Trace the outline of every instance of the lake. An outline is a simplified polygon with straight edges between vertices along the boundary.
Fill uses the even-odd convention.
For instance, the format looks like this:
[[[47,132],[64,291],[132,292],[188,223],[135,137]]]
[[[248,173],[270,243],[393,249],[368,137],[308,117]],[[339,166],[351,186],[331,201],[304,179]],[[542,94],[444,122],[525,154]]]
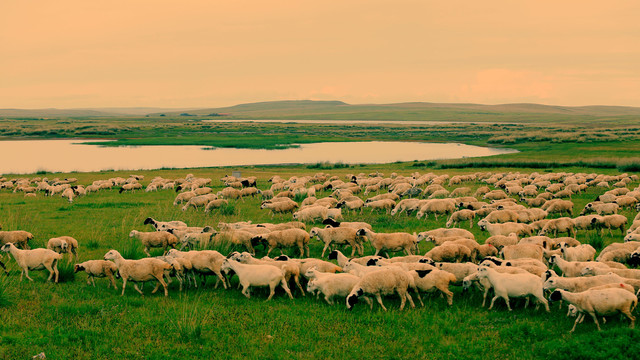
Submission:
[[[489,148],[453,143],[399,142],[337,142],[302,144],[297,148],[271,150],[257,149],[213,148],[200,146],[138,146],[110,147],[82,144],[82,140],[20,140],[0,141],[0,153],[4,155],[0,167],[0,174],[26,174],[40,171],[55,172],[86,172],[106,170],[125,170],[229,166],[283,164],[311,164],[320,162],[341,163],[389,163],[397,161],[432,160],[487,156],[512,153],[518,150]]]

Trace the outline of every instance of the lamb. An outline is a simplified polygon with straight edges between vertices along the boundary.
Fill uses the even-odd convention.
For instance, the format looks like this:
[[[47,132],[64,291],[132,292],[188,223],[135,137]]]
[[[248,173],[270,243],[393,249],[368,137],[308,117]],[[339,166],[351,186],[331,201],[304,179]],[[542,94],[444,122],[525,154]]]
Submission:
[[[249,298],[250,298],[249,290],[251,286],[269,286],[270,290],[270,294],[266,301],[270,301],[275,293],[275,288],[279,283],[290,298],[293,299],[292,295],[285,279],[283,271],[278,267],[271,265],[252,265],[240,263],[231,259],[226,259],[222,264],[221,269],[225,271],[232,270],[239,276],[239,282],[242,287],[242,294]]]
[[[187,227],[187,224],[181,221],[170,221],[166,222],[162,221],[157,221],[152,218],[149,217],[144,220],[144,225],[151,224],[154,228],[155,230],[160,231],[164,231],[171,228]]]
[[[59,273],[57,267],[58,260],[62,259],[63,256],[51,250],[41,248],[24,250],[18,249],[12,242],[6,242],[0,249],[1,251],[11,253],[16,262],[22,269],[20,280],[21,282],[24,274],[29,281],[33,281],[28,274],[28,270],[39,270],[46,269],[50,273],[47,281],[51,280],[55,273],[55,282],[58,283]]]
[[[352,248],[352,258],[357,250],[362,257],[364,250],[361,237],[357,235],[357,229],[346,227],[331,228],[321,229],[314,226],[309,233],[311,238],[316,237],[325,244],[324,245],[321,257],[324,257],[325,251],[329,248],[331,244],[344,245],[350,245]]]
[[[476,214],[474,210],[462,209],[464,210],[459,210],[453,213],[447,221],[446,226],[448,228],[452,226],[457,226],[460,222],[469,220],[470,224],[470,228],[472,228],[474,219]]]
[[[307,292],[313,293],[313,292],[318,291],[324,295],[326,302],[330,305],[334,304],[333,298],[337,296],[342,297],[347,297],[355,285],[360,281],[360,277],[349,274],[324,274],[314,270],[311,274],[318,274],[313,276],[308,283],[307,288]]]
[[[399,251],[403,250],[408,255],[412,255],[414,249],[417,250],[418,242],[416,233],[412,234],[400,232],[394,233],[374,233],[373,231],[363,228],[357,231],[356,235],[361,236],[366,236],[369,240],[372,246],[376,250],[374,255],[378,255],[380,251],[385,250],[385,252],[392,251]]]
[[[610,315],[620,313],[624,314],[630,321],[630,328],[634,328],[635,318],[631,313],[637,304],[638,300],[636,295],[629,293],[626,289],[613,288],[608,289],[591,290],[575,293],[563,290],[556,290],[550,295],[549,300],[554,301],[564,300],[575,306],[579,312],[588,313],[593,319],[599,331],[602,331],[596,316]],[[571,333],[575,330],[577,323],[581,322],[582,317],[578,316],[575,321]]]
[[[270,249],[266,252],[268,257],[273,249],[297,246],[300,252],[300,256],[303,257],[306,251],[307,256],[309,256],[309,247],[308,245],[310,238],[309,234],[305,231],[300,229],[287,229],[285,230],[273,231],[269,233],[255,236],[251,241],[261,241],[268,245]]]
[[[28,241],[34,238],[33,234],[25,231],[19,230],[14,231],[0,231],[0,245],[5,245],[3,244],[11,243],[18,247],[29,250],[30,248],[28,244]]]
[[[176,236],[166,231],[148,232],[141,232],[136,230],[132,230],[129,235],[130,238],[136,238],[141,241],[144,248],[144,252],[150,257],[149,249],[153,247],[163,247],[163,255],[166,254],[167,247],[175,248],[175,245],[179,242]]]
[[[411,276],[403,270],[391,267],[381,269],[364,275],[360,280],[353,288],[346,299],[346,305],[349,310],[352,310],[354,305],[358,302],[359,297],[364,297],[372,309],[373,305],[368,296],[373,295],[381,306],[383,310],[387,311],[382,301],[381,296],[397,293],[401,300],[400,310],[403,310],[407,299],[413,308],[415,305],[412,299],[408,292],[408,288],[413,282]]]
[[[165,297],[169,296],[167,286],[163,278],[165,271],[171,269],[171,265],[161,260],[153,258],[149,258],[138,260],[125,260],[117,250],[111,250],[104,255],[104,260],[114,260],[115,264],[118,268],[118,271],[123,280],[122,292],[121,296],[123,296],[125,291],[127,281],[134,281],[134,287],[140,294],[144,296],[143,292],[138,287],[138,282],[144,282],[156,279],[158,282],[152,293],[156,292],[161,284],[164,289]]]
[[[593,261],[594,257],[596,253],[596,249],[589,244],[585,244],[573,247],[568,247],[563,241],[560,245],[560,250],[565,260],[570,261],[581,261],[579,262]]]
[[[110,284],[108,283],[107,289],[112,284],[116,290],[118,289],[114,277],[118,270],[117,266],[113,262],[105,260],[91,260],[80,263],[74,265],[74,272],[85,271],[88,276],[87,280],[87,284],[92,284],[95,288],[95,282],[94,277],[106,277],[110,280]]]
[[[191,263],[194,271],[200,274],[204,285],[205,277],[206,275],[215,274],[217,277],[216,288],[218,285],[218,281],[222,282],[225,289],[227,288],[227,283],[221,271],[221,265],[225,258],[224,256],[217,251],[211,250],[194,251],[194,250],[185,252],[174,249],[172,249],[167,252],[166,257],[183,258],[189,260]]]
[[[76,261],[78,258],[78,254],[77,252],[78,244],[77,240],[72,237],[68,236],[63,236],[49,239],[46,248],[54,251],[58,253],[70,253],[76,257]]]

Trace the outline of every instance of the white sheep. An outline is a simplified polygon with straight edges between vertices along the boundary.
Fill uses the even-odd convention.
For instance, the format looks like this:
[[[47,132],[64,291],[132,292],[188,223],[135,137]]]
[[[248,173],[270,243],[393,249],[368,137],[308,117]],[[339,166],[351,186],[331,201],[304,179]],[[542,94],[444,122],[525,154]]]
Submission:
[[[346,306],[351,311],[360,297],[364,297],[371,307],[373,306],[368,296],[373,294],[383,310],[387,311],[382,301],[381,295],[389,295],[397,293],[401,300],[400,310],[403,310],[407,299],[413,308],[415,305],[412,299],[408,292],[408,288],[414,281],[406,271],[396,268],[390,267],[378,270],[364,275],[360,280],[353,288],[346,299]]]
[[[327,207],[323,206],[318,206],[312,205],[312,206],[302,209],[293,213],[293,219],[307,223],[311,223],[317,221],[321,221],[328,218],[328,211]]]
[[[173,228],[187,227],[187,224],[181,221],[157,221],[152,218],[149,217],[144,220],[144,225],[151,224],[154,228],[155,230],[160,231],[164,231],[168,229]]]
[[[560,245],[560,250],[565,260],[570,261],[579,261],[584,262],[589,261],[593,261],[594,257],[596,253],[596,249],[588,244],[583,244],[578,246],[572,247],[567,246],[565,242],[561,242]]]
[[[461,209],[452,213],[445,226],[448,228],[452,226],[457,226],[461,222],[466,221],[470,221],[470,228],[474,227],[473,226],[473,220],[475,219],[476,213],[475,211],[467,209]]]
[[[147,256],[151,256],[149,250],[150,248],[155,247],[163,247],[163,256],[167,251],[167,247],[175,248],[175,246],[178,242],[178,238],[174,235],[166,231],[148,232],[141,232],[136,230],[132,230],[129,235],[130,238],[136,238],[141,241],[141,242],[144,247],[144,251]]]
[[[0,249],[1,251],[11,253],[16,262],[22,269],[20,280],[21,282],[24,274],[29,281],[33,281],[28,274],[28,270],[41,270],[45,269],[49,271],[49,276],[47,280],[51,280],[55,273],[55,282],[58,282],[59,273],[57,267],[58,260],[62,259],[63,256],[51,250],[42,248],[25,250],[18,249],[14,244],[9,242],[3,245]]]
[[[150,281],[155,279],[159,282],[151,293],[155,293],[161,284],[164,289],[165,297],[169,296],[167,286],[163,278],[165,271],[171,269],[171,265],[161,260],[153,258],[147,258],[139,260],[125,260],[117,250],[111,250],[104,255],[104,260],[113,260],[123,281],[122,291],[121,296],[123,296],[125,291],[126,285],[128,281],[134,282],[134,287],[141,295],[145,295],[138,287],[138,282]]]
[[[77,261],[79,255],[78,255],[77,251],[78,245],[78,241],[72,237],[68,236],[60,236],[60,237],[48,239],[47,248],[54,251],[58,253],[69,253],[75,256]]]
[[[355,285],[360,281],[360,277],[355,276],[351,274],[341,273],[339,274],[323,273],[312,268],[305,274],[309,274],[308,278],[311,279],[307,286],[307,292],[311,292],[318,291],[324,295],[326,302],[330,305],[334,304],[333,298],[337,296],[346,298],[352,290]]]
[[[34,238],[33,234],[26,231],[18,230],[13,231],[0,231],[0,246],[9,243],[13,243],[14,245],[23,249],[30,249],[29,244],[28,246],[28,241]]]
[[[357,250],[362,257],[364,249],[362,243],[362,237],[357,235],[357,229],[346,227],[328,228],[322,229],[315,227],[309,231],[310,238],[316,237],[325,244],[324,245],[321,257],[324,257],[325,251],[329,248],[331,244],[342,245],[350,245],[352,248],[352,258]]]
[[[204,250],[198,251],[194,250],[185,252],[176,249],[172,249],[167,252],[166,256],[176,258],[180,257],[188,260],[192,263],[193,271],[201,275],[203,285],[206,280],[205,276],[213,274],[217,276],[217,279],[215,287],[217,288],[219,282],[221,282],[226,290],[227,284],[225,277],[222,275],[221,268],[222,263],[225,259],[225,256],[214,250]],[[197,287],[197,282],[195,286]]]
[[[116,290],[118,289],[114,277],[118,270],[117,266],[113,262],[105,260],[91,260],[80,263],[74,265],[74,272],[84,271],[88,274],[87,280],[87,284],[92,284],[95,288],[95,282],[94,277],[107,277],[110,281],[110,285],[108,282],[108,289],[112,283]]]
[[[481,267],[478,271],[478,277],[485,277],[491,284],[495,293],[490,305],[489,310],[493,308],[495,302],[499,297],[505,300],[508,310],[512,311],[509,302],[509,297],[517,297],[534,296],[538,301],[544,305],[547,312],[550,311],[547,300],[543,297],[542,282],[542,278],[529,273],[513,274],[500,273],[494,269],[489,267]]]
[[[390,233],[374,233],[373,231],[363,228],[358,230],[356,234],[359,236],[366,236],[369,240],[372,246],[376,250],[374,255],[378,255],[380,251],[384,250],[385,252],[392,251],[403,251],[408,255],[412,255],[414,250],[417,250],[418,243],[416,234],[411,234],[402,232]]]
[[[270,301],[275,293],[275,288],[279,283],[290,298],[293,299],[292,295],[285,279],[283,271],[278,267],[271,265],[255,265],[243,264],[231,259],[225,259],[220,269],[225,271],[232,270],[238,275],[240,285],[242,286],[242,294],[249,298],[250,298],[249,290],[251,286],[269,286],[270,290],[270,294],[266,301]]]
[[[593,319],[599,331],[602,331],[596,316],[611,315],[620,313],[625,315],[630,321],[630,328],[634,328],[635,318],[631,313],[632,309],[637,305],[638,299],[635,295],[624,289],[614,288],[609,289],[591,290],[575,293],[563,290],[556,290],[550,295],[549,300],[554,301],[564,300],[573,305],[577,308],[579,312],[588,313]],[[578,315],[570,332],[574,331],[577,324],[583,319]]]
[[[309,235],[305,230],[297,229],[291,229],[272,231],[272,232],[255,236],[251,241],[261,241],[268,245],[269,248],[267,252],[268,257],[273,249],[277,248],[298,247],[300,253],[300,257],[303,257],[306,249],[307,256],[309,256],[309,248],[308,244],[310,239]]]

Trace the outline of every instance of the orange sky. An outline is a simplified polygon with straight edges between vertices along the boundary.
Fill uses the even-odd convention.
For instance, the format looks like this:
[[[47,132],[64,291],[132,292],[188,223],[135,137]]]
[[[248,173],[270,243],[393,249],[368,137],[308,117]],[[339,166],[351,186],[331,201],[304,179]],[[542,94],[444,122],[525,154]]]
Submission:
[[[527,102],[569,105],[603,104],[640,106],[640,2],[632,0],[554,0],[516,1],[498,0],[468,1],[392,0],[252,1],[172,0],[3,0],[0,4],[0,108],[147,106],[176,107],[210,107],[257,101],[292,99],[335,99],[353,103],[383,103],[411,101],[496,103]]]

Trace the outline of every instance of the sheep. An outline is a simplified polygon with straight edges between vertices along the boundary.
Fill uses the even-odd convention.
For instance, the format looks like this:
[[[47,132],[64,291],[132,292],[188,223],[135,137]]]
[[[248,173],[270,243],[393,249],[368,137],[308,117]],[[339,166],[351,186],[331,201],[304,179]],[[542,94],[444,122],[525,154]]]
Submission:
[[[510,210],[496,210],[487,215],[484,219],[485,220],[491,223],[496,223],[517,222],[518,220],[518,216],[517,212]]]
[[[194,250],[185,252],[174,249],[172,249],[167,252],[166,257],[183,258],[189,260],[191,263],[194,271],[200,274],[204,285],[206,275],[214,274],[217,276],[216,289],[218,285],[218,281],[222,282],[225,289],[227,288],[227,283],[221,271],[221,266],[225,257],[217,251],[209,250],[196,251]],[[195,286],[197,287],[197,282]]]
[[[513,222],[509,222],[500,224],[493,224],[483,219],[477,223],[483,231],[488,231],[491,236],[500,235],[508,235],[512,233],[515,233],[519,235],[531,235],[531,227],[526,224],[517,223]]]
[[[613,273],[606,273],[608,274],[583,277],[567,277],[551,276],[544,282],[543,287],[545,290],[556,289],[561,289],[574,292],[578,292],[587,290],[593,287],[613,283],[618,283],[625,282],[625,279]],[[626,281],[633,281],[631,278]]]
[[[619,207],[616,203],[588,203],[580,214],[580,216],[591,212],[595,212],[599,215],[617,214]]]
[[[57,267],[58,260],[62,259],[62,255],[51,250],[41,248],[24,250],[18,249],[13,243],[9,242],[3,245],[0,249],[1,251],[11,253],[16,262],[22,269],[20,280],[22,282],[23,275],[32,282],[34,280],[28,276],[28,270],[39,270],[46,269],[50,273],[47,281],[51,280],[55,273],[55,283],[58,283],[59,273]]]
[[[421,219],[426,213],[425,219],[428,219],[428,214],[433,213],[437,221],[438,214],[449,214],[454,212],[455,208],[455,202],[451,199],[443,199],[441,200],[431,200],[422,205],[419,210],[416,214],[416,218]]]
[[[491,245],[499,251],[506,246],[511,245],[516,245],[518,242],[518,238],[516,233],[511,233],[507,236],[503,235],[495,235],[488,238],[485,242],[485,244]]]
[[[337,203],[336,207],[341,209],[345,208],[351,211],[360,210],[360,213],[365,204],[364,201],[356,197],[350,200],[342,200]]]
[[[390,233],[375,233],[372,231],[365,228],[357,230],[356,235],[361,236],[366,236],[369,240],[372,246],[376,250],[374,255],[378,255],[380,251],[385,250],[388,256],[388,251],[399,251],[403,250],[408,255],[412,255],[414,248],[416,251],[418,242],[416,233],[412,234],[402,232]]]
[[[547,312],[550,312],[547,300],[544,298],[542,288],[542,278],[529,273],[513,274],[500,273],[494,269],[489,267],[481,267],[478,271],[478,277],[487,279],[491,284],[495,293],[488,310],[493,308],[495,302],[499,297],[505,300],[508,310],[512,311],[509,302],[509,297],[523,297],[531,295],[535,297],[538,301],[544,305]]]
[[[352,262],[357,263],[362,265],[366,265],[368,261],[375,258],[378,259],[382,259],[382,256],[367,256],[359,258],[355,258],[351,259],[348,258],[338,250],[333,250],[328,256],[328,260],[337,260],[339,267],[344,267],[347,262]]]
[[[454,212],[450,217],[446,223],[446,227],[448,228],[452,226],[457,226],[459,222],[465,221],[469,220],[470,224],[470,230],[473,226],[473,221],[476,215],[475,211],[466,209],[462,209]]]
[[[501,254],[502,254],[505,260],[517,259],[522,258],[530,258],[535,259],[541,261],[543,260],[543,252],[542,247],[534,244],[519,244],[513,245],[506,246],[501,250]]]
[[[215,199],[210,201],[206,204],[204,212],[207,213],[214,209],[220,208],[229,204],[227,199]]]
[[[268,245],[269,248],[266,255],[269,256],[269,255],[273,249],[297,246],[300,252],[300,256],[303,257],[306,249],[307,256],[309,256],[309,247],[308,245],[310,238],[309,234],[305,231],[300,229],[287,229],[283,230],[273,231],[269,233],[255,236],[251,241],[261,241]]]
[[[58,253],[70,253],[76,257],[76,261],[78,258],[78,254],[77,252],[78,244],[77,240],[72,237],[68,236],[63,236],[49,239],[46,248],[54,251]]]
[[[201,195],[195,196],[188,200],[184,206],[183,205],[182,210],[183,212],[187,210],[191,207],[193,207],[197,210],[200,207],[206,208],[206,207],[210,201],[218,199],[216,198],[218,197],[214,194],[207,194],[205,195]]]
[[[436,238],[445,237],[451,237],[455,236],[463,238],[475,239],[474,235],[469,231],[464,229],[454,228],[439,228],[433,230],[425,231],[418,234],[418,241],[421,241],[425,239],[429,236]]]
[[[132,230],[129,235],[130,238],[136,238],[141,241],[144,247],[144,251],[147,256],[151,256],[148,250],[153,247],[163,247],[163,255],[166,254],[167,247],[175,248],[175,246],[178,242],[178,238],[174,235],[170,233],[165,231],[149,232],[141,232],[136,230]]]
[[[305,208],[293,213],[293,219],[301,221],[310,223],[319,220],[321,221],[328,218],[328,209],[323,206],[310,206],[312,207]]]
[[[557,199],[553,199],[546,202],[539,208],[546,211],[548,214],[557,213],[561,214],[567,212],[571,216],[573,216],[573,210],[574,204],[572,201],[568,200]]]
[[[205,248],[209,245],[213,237],[218,233],[212,232],[200,232],[196,233],[192,232],[186,232],[188,233],[181,234],[179,239],[181,244],[180,250],[182,250],[186,247],[191,246],[197,246]]]
[[[599,267],[590,265],[585,265],[582,269],[579,276],[600,275],[606,275],[611,272],[620,276],[624,278],[640,280],[640,270],[634,269],[620,269]]]
[[[445,244],[435,247],[423,255],[437,262],[462,262],[471,259],[471,252],[468,247],[460,244],[456,244],[449,242],[445,243]]]
[[[279,283],[291,299],[294,299],[286,282],[283,271],[278,267],[271,265],[252,265],[240,263],[231,259],[226,259],[222,264],[221,269],[225,271],[232,270],[238,275],[240,285],[242,286],[242,294],[249,298],[250,298],[249,290],[251,286],[269,286],[270,290],[270,294],[266,301],[270,301],[275,293],[275,288]]]
[[[362,243],[362,238],[357,235],[357,229],[346,227],[331,228],[321,229],[314,226],[309,233],[311,238],[316,237],[325,244],[324,245],[321,257],[324,257],[325,251],[329,248],[331,244],[346,245],[350,245],[352,248],[352,258],[357,250],[361,257],[364,251]]]
[[[95,282],[94,277],[107,277],[109,281],[107,288],[112,284],[115,289],[118,290],[114,277],[118,270],[117,266],[113,262],[105,260],[91,260],[80,263],[74,265],[74,272],[84,271],[88,274],[87,280],[87,284],[92,284],[95,288]]]
[[[601,218],[601,216],[599,215],[582,215],[584,216],[579,216],[575,218],[573,218],[574,226],[576,230],[591,230],[596,229],[597,225],[600,221],[601,220],[592,221],[595,219]]]
[[[486,193],[482,196],[483,199],[490,200],[498,200],[508,198],[508,196],[504,191],[500,190],[494,190]]]
[[[23,249],[31,249],[27,242],[35,237],[30,232],[19,230],[15,231],[0,231],[0,246],[9,243],[13,243],[14,245]]]
[[[579,261],[584,262],[593,260],[597,250],[588,244],[585,244],[574,247],[568,247],[563,241],[560,245],[560,250],[564,259],[568,261]]]
[[[305,296],[304,291],[299,281],[301,270],[301,268],[298,263],[288,260],[282,260],[278,261],[266,257],[262,259],[257,259],[247,252],[239,253],[235,252],[226,257],[244,264],[259,265],[271,265],[280,268],[283,272],[283,274],[287,285],[292,277],[295,283],[300,290],[303,296]]]
[[[560,217],[562,218],[553,219],[546,223],[542,229],[537,234],[541,236],[552,233],[555,237],[559,233],[566,232],[569,237],[575,236],[575,225],[572,218],[566,217]]]
[[[549,300],[554,301],[564,300],[575,306],[579,312],[588,313],[593,319],[599,331],[602,331],[596,316],[610,315],[620,313],[624,314],[630,321],[630,328],[634,328],[635,318],[631,313],[632,309],[637,305],[638,300],[636,295],[629,293],[626,289],[610,288],[611,289],[593,290],[588,290],[578,293],[574,293],[563,290],[556,290],[550,295]],[[570,333],[574,332],[576,326],[582,318],[578,316],[575,321]]]
[[[413,278],[416,290],[418,293],[418,298],[424,307],[424,304],[418,290],[421,290],[425,292],[430,292],[436,290],[436,289],[446,296],[448,305],[451,306],[453,301],[453,294],[449,289],[449,284],[457,281],[456,276],[449,272],[436,269],[430,270],[412,270],[408,272]]]
[[[363,276],[360,280],[353,288],[346,299],[346,305],[349,310],[352,310],[354,305],[358,302],[359,297],[365,297],[371,308],[373,307],[372,302],[368,299],[368,295],[374,295],[383,310],[387,311],[387,308],[383,304],[381,296],[397,293],[401,300],[400,310],[403,310],[407,299],[413,308],[415,305],[412,299],[408,292],[408,288],[414,281],[406,271],[396,268],[390,267],[374,271]]]
[[[498,256],[499,252],[499,249],[491,244],[483,244],[478,246],[477,251],[477,256],[476,254],[477,259],[481,259],[485,258],[489,256]]]
[[[277,213],[292,213],[294,209],[299,207],[297,203],[289,198],[289,201],[279,201],[277,202],[265,201],[261,204],[260,209],[268,209],[271,211],[272,217]]]
[[[136,190],[142,189],[142,185],[138,183],[129,183],[125,184],[120,188],[119,193],[121,193],[125,191],[129,191],[133,192]]]
[[[468,276],[478,271],[478,267],[476,264],[467,262],[468,263],[456,263],[440,262],[436,262],[435,265],[436,268],[450,273],[454,275],[456,280],[451,282],[455,284],[462,285],[463,279]]]
[[[372,212],[375,210],[385,210],[387,214],[388,213],[394,208],[396,204],[394,200],[388,199],[382,199],[380,200],[372,201],[365,203],[364,207],[368,207],[371,208]]]
[[[314,291],[318,291],[324,295],[326,302],[330,305],[334,304],[333,298],[337,296],[342,297],[347,297],[355,285],[360,281],[360,277],[349,274],[342,273],[340,274],[323,274],[314,270],[312,273],[317,275],[311,275],[314,276],[307,284],[307,292],[313,293]]]
[[[161,221],[157,221],[150,217],[146,218],[143,224],[145,225],[150,224],[154,227],[155,230],[160,231],[166,230],[172,228],[187,227],[187,224],[181,221],[167,221],[169,222]]]
[[[627,216],[614,214],[615,215],[607,215],[592,219],[592,223],[603,231],[606,227],[609,231],[611,236],[613,236],[612,229],[620,229],[621,234],[625,235],[625,227],[627,223]]]
[[[557,255],[552,255],[549,259],[549,264],[557,266],[564,276],[570,277],[574,277],[581,276],[581,272],[584,267],[587,266],[597,267],[607,269],[611,268],[606,264],[598,261],[594,262],[593,261],[585,262],[573,262],[567,261],[561,257]]]
[[[408,214],[412,211],[417,210],[419,205],[422,201],[418,199],[403,199],[397,203],[395,207],[391,210],[390,215],[393,216],[397,213],[400,212],[400,213],[404,211]]]
[[[104,255],[104,260],[113,260],[118,268],[118,271],[123,280],[123,283],[121,296],[123,296],[125,291],[127,281],[134,281],[134,288],[144,297],[143,293],[138,287],[138,282],[150,281],[155,279],[159,282],[151,293],[155,293],[162,284],[166,298],[168,295],[168,289],[163,277],[165,271],[171,269],[171,265],[161,260],[153,258],[147,258],[139,260],[125,260],[117,250],[111,250]]]
[[[248,231],[232,229],[223,231],[214,235],[213,241],[217,244],[224,242],[229,243],[233,245],[237,245],[244,246],[245,248],[250,254],[255,255],[255,251],[251,240],[254,236],[254,234]]]

